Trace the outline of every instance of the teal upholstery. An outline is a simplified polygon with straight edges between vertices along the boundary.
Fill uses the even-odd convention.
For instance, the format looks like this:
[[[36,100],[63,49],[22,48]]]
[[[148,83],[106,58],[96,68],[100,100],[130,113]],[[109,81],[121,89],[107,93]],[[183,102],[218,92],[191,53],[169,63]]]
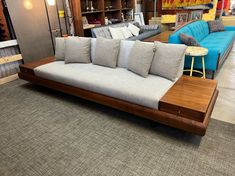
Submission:
[[[203,21],[197,21],[195,22],[190,25],[188,25],[188,27],[191,31],[194,38],[199,42],[203,39],[209,34],[209,30],[207,22]]]
[[[180,45],[181,41],[179,37],[180,33],[184,33],[193,37],[197,40],[202,47],[208,48],[208,54],[205,58],[205,62],[206,70],[216,71],[219,57],[223,57],[226,52],[233,42],[235,38],[235,26],[227,26],[225,27],[225,31],[219,32],[209,33],[209,28],[207,22],[206,22],[202,20],[198,20],[200,21],[193,22],[183,27],[174,33],[169,37],[169,43],[175,43]],[[201,59],[196,59],[195,62],[194,67],[198,69],[202,69]],[[186,56],[185,63],[185,68],[189,68],[191,64],[191,57]]]

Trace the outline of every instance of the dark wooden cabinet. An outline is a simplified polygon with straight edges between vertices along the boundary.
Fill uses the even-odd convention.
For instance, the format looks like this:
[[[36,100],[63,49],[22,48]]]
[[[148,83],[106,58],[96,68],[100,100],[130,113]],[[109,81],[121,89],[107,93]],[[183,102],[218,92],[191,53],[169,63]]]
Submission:
[[[88,21],[88,22],[92,22],[97,23],[101,25],[105,25],[105,20],[106,16],[109,20],[112,19],[116,19],[117,23],[122,21],[122,13],[125,20],[126,19],[128,15],[133,9],[134,12],[135,6],[135,0],[92,0],[92,7],[95,9],[91,9],[91,0],[71,0],[72,4],[73,13],[75,26],[75,31],[76,35],[82,36],[86,36],[90,34],[89,29],[84,29],[83,26],[82,17],[86,17]]]

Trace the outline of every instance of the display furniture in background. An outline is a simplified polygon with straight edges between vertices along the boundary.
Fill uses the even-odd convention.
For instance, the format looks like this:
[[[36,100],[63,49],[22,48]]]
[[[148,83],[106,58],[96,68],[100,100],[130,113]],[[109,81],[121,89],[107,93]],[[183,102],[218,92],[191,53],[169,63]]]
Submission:
[[[197,11],[192,11],[190,14],[189,22],[190,21],[197,20],[201,20],[203,15],[203,11],[201,10],[195,10]]]
[[[74,20],[75,26],[75,31],[76,35],[83,36],[91,36],[91,31],[90,29],[101,25],[119,23],[125,21],[129,21],[133,20],[133,14],[135,7],[135,0],[82,0],[71,0],[73,11]],[[83,28],[82,18],[84,17],[88,18],[87,19],[89,24],[91,25],[90,28]],[[92,3],[92,7],[91,9],[91,5]]]
[[[143,13],[141,12],[137,12],[139,13],[134,13],[134,21],[138,22],[140,25],[145,25],[144,16],[143,18]]]
[[[169,36],[174,32],[172,31],[165,31],[161,32],[161,33],[145,39],[144,42],[153,42],[158,41],[164,43],[168,43]]]
[[[225,26],[224,31],[210,33],[209,27],[207,22],[202,20],[197,20],[199,21],[190,22],[174,32],[169,38],[169,43],[174,43],[179,44],[183,42],[180,39],[180,34],[183,33],[189,36],[193,36],[196,40],[200,45],[200,46],[208,49],[208,55],[205,56],[205,66],[207,71],[212,71],[212,78],[214,78],[215,73],[218,71],[226,59],[228,55],[232,48],[235,37],[235,26]],[[202,66],[200,60],[195,60],[194,67],[197,69],[202,69]],[[191,64],[191,58],[186,58],[185,61],[185,68],[190,68]]]
[[[16,38],[15,40],[15,35],[14,30],[12,27],[11,19],[9,15],[5,0],[1,0],[0,5],[0,85],[16,79],[18,78],[19,66],[19,65],[23,63],[22,61],[22,57],[20,53],[19,47]]]
[[[215,19],[216,15],[216,9],[218,0],[213,0],[213,8],[208,11],[209,10],[203,10],[203,14],[202,19],[206,21],[213,20]],[[168,26],[169,25],[170,25],[174,24],[176,19],[176,15],[174,14],[163,14],[161,17],[161,22],[164,26],[164,28],[169,29]],[[191,10],[189,11],[194,11],[198,9],[193,9],[195,10]]]
[[[96,38],[98,37],[102,37],[111,39],[112,37],[109,28],[110,27],[116,28],[117,27],[122,27],[126,26],[126,28],[129,24],[130,23],[135,24],[138,22],[132,21],[130,22],[125,22],[111,25],[98,27],[94,28],[91,29],[92,37]],[[151,29],[143,29],[142,34],[141,32],[138,36],[134,36],[126,39],[127,40],[141,40],[141,41],[147,38],[151,37],[160,33],[161,33],[161,29],[160,26],[156,29],[157,28]],[[139,24],[138,25],[139,27]]]
[[[189,17],[188,13],[177,13],[176,16],[175,28],[176,28],[183,25],[188,22]]]
[[[0,85],[10,81],[14,80],[18,78],[19,66],[19,65],[23,63],[22,61],[22,57],[19,50],[18,44],[16,40],[8,40],[10,41],[6,41],[0,42]]]
[[[156,7],[154,5],[154,0],[142,0],[142,5],[141,5],[143,13],[144,13],[145,20],[147,24],[162,24],[162,29],[163,31],[174,30],[171,28],[175,26],[176,18],[176,13],[186,13],[190,14],[192,11],[203,10],[203,20],[214,20],[215,18],[217,4],[217,0],[212,0],[214,1],[210,3],[205,5],[187,6],[182,7],[178,8],[172,7],[171,9],[169,8],[162,7],[162,0],[158,0],[157,2],[157,6]],[[158,17],[154,17],[154,7],[155,7],[156,11],[156,16]],[[198,2],[194,1],[196,3],[200,2],[198,0]],[[170,4],[170,0],[169,3],[167,4]]]
[[[226,26],[235,26],[235,16],[222,16],[221,19],[225,27]]]

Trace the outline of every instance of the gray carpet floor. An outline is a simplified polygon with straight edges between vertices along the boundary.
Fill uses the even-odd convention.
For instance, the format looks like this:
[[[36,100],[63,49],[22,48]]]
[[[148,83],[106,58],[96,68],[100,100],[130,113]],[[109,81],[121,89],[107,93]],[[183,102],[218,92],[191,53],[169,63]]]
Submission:
[[[230,175],[231,176],[235,174],[235,125],[212,119],[210,123],[205,137],[201,138],[179,130],[155,123],[154,127],[150,121],[125,113],[51,90],[30,84],[22,80],[18,80],[13,82],[0,86],[0,176],[114,176],[177,176],[181,175],[188,176],[196,176],[209,175],[213,176],[222,175]]]

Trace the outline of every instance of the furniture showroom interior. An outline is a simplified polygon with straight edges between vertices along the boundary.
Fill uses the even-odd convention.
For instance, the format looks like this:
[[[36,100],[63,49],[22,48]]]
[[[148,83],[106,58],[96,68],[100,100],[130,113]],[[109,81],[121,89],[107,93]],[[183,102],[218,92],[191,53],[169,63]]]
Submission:
[[[0,0],[0,176],[235,176],[235,0]]]

